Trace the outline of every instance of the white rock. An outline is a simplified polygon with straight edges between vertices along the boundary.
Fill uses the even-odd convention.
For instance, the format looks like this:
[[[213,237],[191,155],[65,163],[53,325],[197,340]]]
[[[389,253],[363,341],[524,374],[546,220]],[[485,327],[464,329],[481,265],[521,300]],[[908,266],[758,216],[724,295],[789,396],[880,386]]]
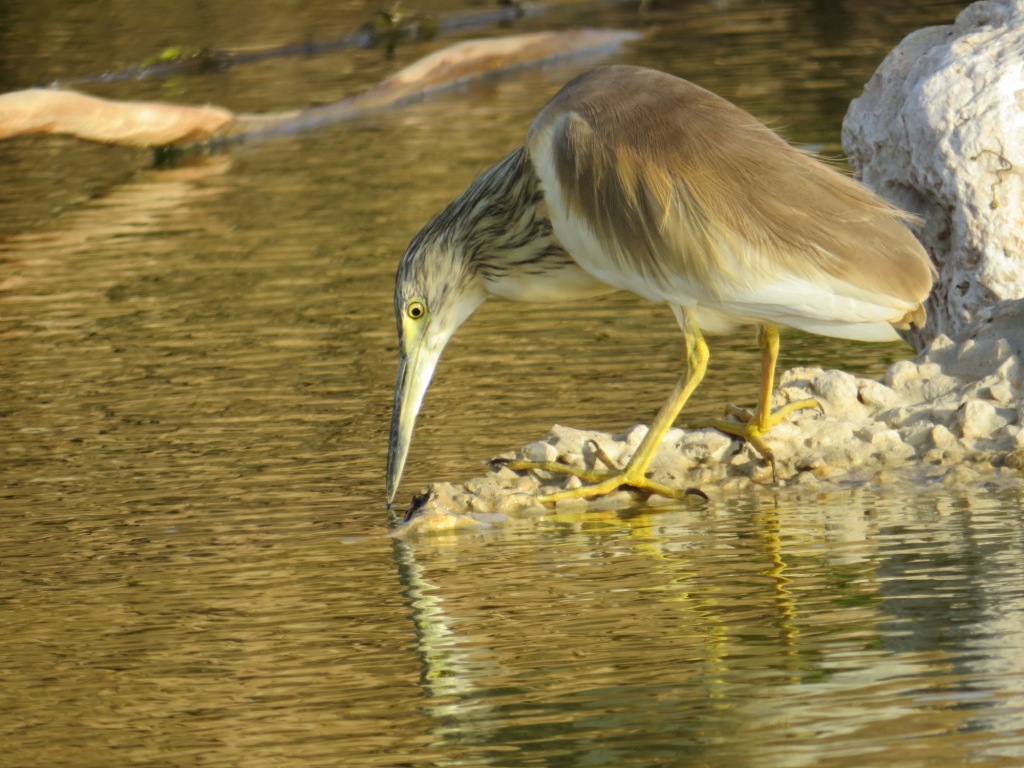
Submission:
[[[1019,449],[1024,449],[1024,427],[1017,425],[1012,425],[1007,427],[1007,434],[1012,443],[1014,448]]]
[[[994,406],[986,401],[975,399],[969,399],[958,409],[957,414],[962,433],[965,438],[981,438],[993,436],[996,431],[1006,426],[1007,421],[998,415]]]
[[[521,479],[517,472],[506,466],[499,466],[492,473],[496,481],[503,487],[508,487],[516,483]]]
[[[678,451],[680,455],[695,462],[722,461],[733,446],[733,441],[731,437],[713,429],[708,428],[692,432],[683,442]]]
[[[913,447],[918,451],[926,449],[930,443],[932,430],[934,425],[924,419],[917,422],[911,423],[902,427],[898,430],[903,442]]]
[[[569,455],[581,457],[585,446],[588,442],[605,437],[604,433],[593,431],[578,430],[562,425],[554,425],[545,438],[545,442],[552,442],[556,447],[559,455],[564,457]]]
[[[989,399],[1001,405],[1013,405],[1016,400],[1016,394],[1015,387],[997,375],[995,376],[987,377],[986,386],[981,389],[981,393]]]
[[[905,388],[909,383],[920,380],[920,376],[917,365],[913,361],[907,360],[901,360],[890,366],[885,375],[885,384],[893,390],[899,390]]]
[[[634,452],[649,430],[649,427],[645,425],[635,425],[618,437],[623,440]],[[664,439],[666,441],[674,437],[678,440],[678,434],[682,431],[675,428],[671,428]]]
[[[557,461],[559,453],[557,448],[550,443],[542,441],[539,441],[529,444],[522,449],[522,459],[534,462],[553,462]]]
[[[979,338],[968,338],[959,345],[955,358],[946,362],[945,369],[953,374],[971,379],[978,378],[1003,371],[1004,379],[1013,366],[1011,360],[1015,361],[1012,347],[1008,339],[987,334]]]
[[[941,364],[948,359],[951,354],[955,355],[956,347],[955,342],[948,336],[942,333],[938,333],[929,343],[922,356],[922,360],[929,362],[937,362]]]
[[[779,387],[777,391],[777,396],[776,405],[782,404],[786,404],[812,398],[812,393],[806,388],[799,386],[786,386],[784,387]]]
[[[980,309],[1002,299],[1024,297],[1024,140],[1024,23],[1024,3],[1019,0],[985,0],[966,7],[952,26],[927,28],[911,34],[883,61],[860,97],[852,103],[843,125],[843,143],[858,178],[898,205],[924,218],[915,229],[940,271],[928,304],[927,328],[906,334],[919,349],[938,333],[957,335]]]
[[[946,448],[956,442],[956,436],[947,428],[941,424],[933,427],[930,432],[932,443],[935,448],[942,449]]]
[[[959,379],[943,374],[936,374],[921,382],[920,393],[920,401],[935,401],[956,390],[963,385]]]
[[[1022,379],[1020,361],[1016,355],[1009,357],[1001,363],[996,372],[1002,378],[1015,388],[1020,388]]]
[[[858,397],[860,401],[870,408],[873,412],[877,412],[890,406],[896,402],[897,396],[893,390],[880,382],[871,380],[862,380],[858,382]]]
[[[813,389],[819,396],[819,400],[829,404],[830,410],[846,410],[859,406],[857,381],[855,377],[848,373],[836,370],[829,370],[821,373],[813,378],[812,383]]]

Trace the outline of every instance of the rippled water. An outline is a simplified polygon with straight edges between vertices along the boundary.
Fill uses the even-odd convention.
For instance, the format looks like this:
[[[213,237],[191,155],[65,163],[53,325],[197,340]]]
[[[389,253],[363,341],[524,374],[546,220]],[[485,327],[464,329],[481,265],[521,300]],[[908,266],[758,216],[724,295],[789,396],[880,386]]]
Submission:
[[[189,167],[155,171],[144,153],[39,137],[0,143],[0,702],[0,766],[467,765],[928,766],[1024,764],[1024,523],[1019,492],[872,489],[807,498],[788,494],[628,512],[544,517],[468,534],[399,541],[387,535],[382,479],[396,354],[391,299],[393,268],[410,235],[483,167],[517,144],[537,107],[582,64],[569,62],[489,83],[402,111],[248,148]],[[402,495],[433,479],[465,479],[495,452],[538,438],[554,423],[616,430],[650,418],[678,375],[681,342],[670,314],[624,296],[553,307],[491,303],[451,343],[423,409]],[[818,3],[789,1],[657,5],[643,17],[624,6],[555,14],[555,22],[642,28],[647,36],[615,58],[681,73],[744,105],[800,142],[833,153],[844,108],[892,45],[916,26],[951,20],[961,3]],[[360,3],[301,6],[136,4],[108,1],[84,5],[7,3],[0,28],[0,84],[6,90],[135,63],[171,44],[266,44],[345,34],[371,13]],[[362,89],[439,43],[399,51],[396,63],[368,51],[272,62],[220,73],[96,88],[106,96],[171,99],[264,111],[326,101]],[[712,341],[712,371],[692,413],[754,398],[757,360],[753,334]],[[875,374],[908,350],[786,335],[786,364],[814,363]]]

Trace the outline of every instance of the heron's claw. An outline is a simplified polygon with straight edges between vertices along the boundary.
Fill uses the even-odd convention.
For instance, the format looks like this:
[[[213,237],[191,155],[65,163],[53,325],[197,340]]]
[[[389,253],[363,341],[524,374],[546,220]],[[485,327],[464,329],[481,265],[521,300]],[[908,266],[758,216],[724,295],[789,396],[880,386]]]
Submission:
[[[628,465],[625,470],[611,469],[585,469],[558,462],[541,462],[503,458],[491,460],[492,465],[505,466],[517,471],[542,471],[573,476],[583,481],[584,485],[578,487],[540,496],[538,500],[544,503],[553,503],[563,499],[578,498],[591,498],[603,495],[622,489],[635,491],[649,495],[657,494],[663,496],[682,500],[689,496],[698,496],[706,500],[710,497],[698,488],[677,489],[654,481],[645,476],[637,478],[629,470]],[[603,450],[595,453],[600,460],[610,466],[615,465]]]
[[[648,478],[635,479],[630,476],[627,469],[622,472],[608,472],[606,479],[599,482],[538,497],[542,503],[553,503],[566,499],[583,499],[592,498],[620,490],[636,491],[650,496],[655,494],[669,498],[683,500],[690,496],[697,496],[705,500],[709,499],[708,495],[697,488],[676,489]]]
[[[712,419],[701,426],[710,426],[728,435],[738,437],[750,444],[763,460],[771,467],[773,484],[778,482],[776,459],[773,452],[764,439],[769,430],[794,411],[813,407],[823,414],[825,410],[817,400],[809,399],[789,403],[771,412],[764,419],[751,410],[730,405],[726,405],[726,414],[738,420]]]

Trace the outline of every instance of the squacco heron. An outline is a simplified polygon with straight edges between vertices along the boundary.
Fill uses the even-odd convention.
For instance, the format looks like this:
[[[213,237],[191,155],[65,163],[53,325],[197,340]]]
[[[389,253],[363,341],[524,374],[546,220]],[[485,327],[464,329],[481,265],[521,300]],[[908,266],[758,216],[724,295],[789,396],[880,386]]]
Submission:
[[[413,238],[398,266],[394,297],[400,352],[390,436],[386,483],[388,504],[393,501],[405,464],[417,413],[441,353],[451,336],[488,296],[535,302],[558,302],[624,290],[670,306],[683,332],[686,370],[624,469],[583,471],[562,465],[517,463],[516,468],[545,468],[583,477],[584,485],[546,498],[591,497],[624,487],[678,497],[681,493],[652,481],[646,474],[657,448],[705,374],[709,355],[701,330],[722,334],[743,323],[757,326],[762,361],[758,408],[739,421],[715,421],[715,426],[747,440],[774,469],[774,457],[763,437],[782,415],[815,402],[791,403],[773,414],[771,404],[780,325],[848,340],[885,341],[898,339],[896,330],[922,325],[935,269],[906,224],[909,217],[854,181],[783,140],[748,113],[697,85],[658,71],[630,66],[604,66],[579,76],[563,87],[532,121],[524,144],[482,174]]]

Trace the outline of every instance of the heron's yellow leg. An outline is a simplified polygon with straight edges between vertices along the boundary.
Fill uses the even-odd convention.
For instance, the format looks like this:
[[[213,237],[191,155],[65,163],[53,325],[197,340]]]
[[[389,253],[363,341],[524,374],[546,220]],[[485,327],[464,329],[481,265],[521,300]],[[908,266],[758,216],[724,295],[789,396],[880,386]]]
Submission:
[[[774,389],[774,377],[779,348],[779,336],[777,328],[772,325],[759,326],[758,341],[761,352],[761,384],[757,411],[753,414],[743,409],[730,408],[730,413],[739,418],[739,422],[716,419],[709,424],[722,432],[745,439],[772,468],[773,478],[776,470],[774,454],[763,439],[769,430],[792,412],[807,408],[820,408],[819,402],[812,399],[789,403],[773,412],[771,406],[772,397]]]
[[[694,494],[693,490],[678,490],[650,480],[646,474],[661,442],[705,374],[709,357],[708,348],[697,326],[683,309],[679,315],[686,346],[686,372],[677,383],[670,398],[661,409],[626,467],[621,470],[584,470],[557,463],[516,461],[506,462],[507,466],[517,470],[540,469],[573,475],[581,478],[587,485],[540,497],[541,502],[551,502],[571,498],[589,498],[609,493],[619,488],[626,487],[673,498],[681,498]]]

